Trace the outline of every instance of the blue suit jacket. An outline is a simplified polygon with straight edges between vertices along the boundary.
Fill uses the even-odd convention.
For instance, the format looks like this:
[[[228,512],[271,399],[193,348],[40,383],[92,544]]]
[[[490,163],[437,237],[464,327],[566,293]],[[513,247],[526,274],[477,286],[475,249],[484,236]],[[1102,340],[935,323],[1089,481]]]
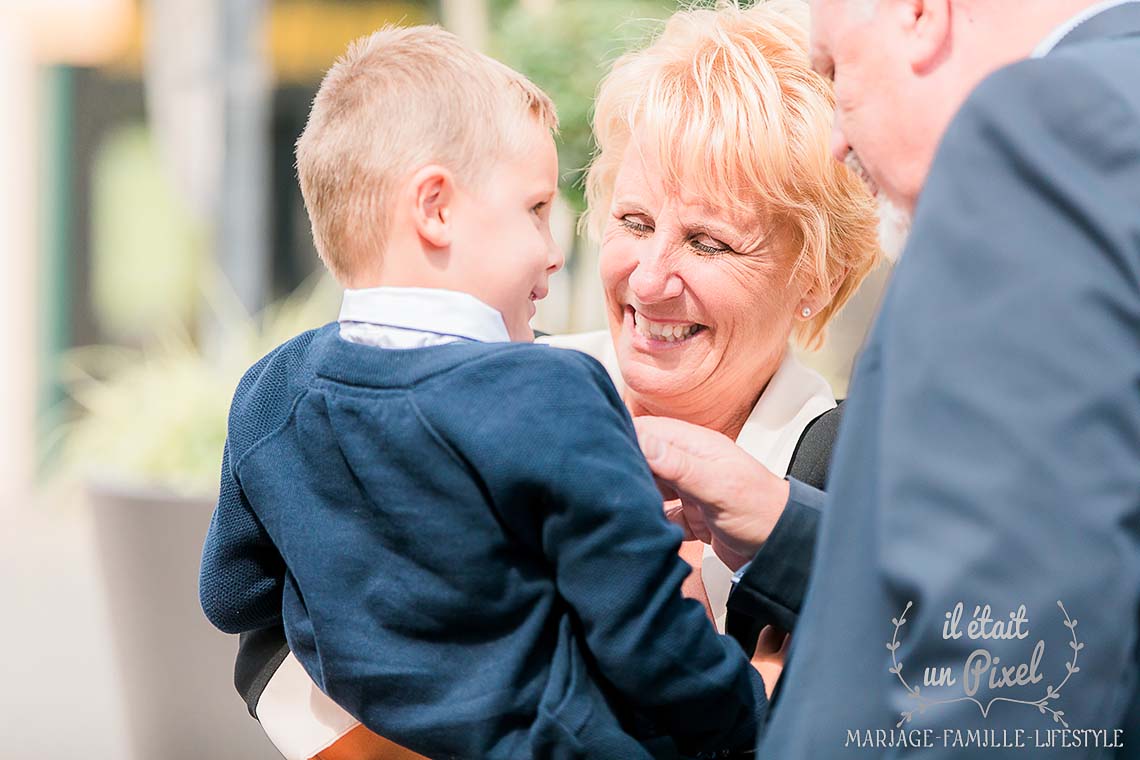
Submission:
[[[809,586],[783,687],[763,748],[766,758],[826,758],[861,752],[870,756],[1039,757],[1077,736],[1084,746],[1060,750],[1063,757],[1140,756],[1140,248],[1140,4],[1108,10],[1077,28],[1049,56],[1008,66],[983,82],[963,106],[943,140],[917,210],[913,232],[853,380],[837,447]],[[798,486],[783,540],[806,541],[822,496]],[[738,612],[757,602],[762,562],[743,579],[735,599]],[[1106,734],[1048,734],[1064,728],[1108,730]],[[1122,742],[1124,749],[1088,747]]]

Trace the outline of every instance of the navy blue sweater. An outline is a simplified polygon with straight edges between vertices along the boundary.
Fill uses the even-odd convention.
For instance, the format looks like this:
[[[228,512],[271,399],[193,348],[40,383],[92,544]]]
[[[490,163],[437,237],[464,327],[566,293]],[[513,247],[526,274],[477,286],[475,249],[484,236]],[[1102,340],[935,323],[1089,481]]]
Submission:
[[[239,386],[232,407],[219,501],[202,556],[201,601],[208,618],[227,633],[251,630],[284,620],[291,649],[321,688],[370,729],[431,757],[645,757],[673,746],[685,754],[754,749],[767,706],[762,683],[738,645],[714,632],[699,604],[680,595],[688,567],[677,555],[681,534],[664,520],[659,495],[637,444],[630,417],[602,366],[582,353],[529,344],[464,343],[410,350],[386,350],[342,341],[335,323],[286,343],[250,370]],[[648,741],[656,733],[673,741]]]

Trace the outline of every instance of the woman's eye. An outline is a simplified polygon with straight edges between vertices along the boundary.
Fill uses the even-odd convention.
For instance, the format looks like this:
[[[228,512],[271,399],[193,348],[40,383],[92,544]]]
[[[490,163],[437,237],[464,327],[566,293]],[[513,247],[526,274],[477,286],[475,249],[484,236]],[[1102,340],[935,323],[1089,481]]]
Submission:
[[[649,225],[645,224],[633,217],[626,215],[619,219],[620,223],[626,228],[635,234],[640,235],[644,235],[652,232],[653,228]]]
[[[733,252],[731,248],[716,240],[703,235],[690,238],[689,243],[694,249],[702,253],[711,255],[727,253]]]
[[[548,205],[546,201],[535,204],[531,209],[531,213],[540,214],[544,208]]]

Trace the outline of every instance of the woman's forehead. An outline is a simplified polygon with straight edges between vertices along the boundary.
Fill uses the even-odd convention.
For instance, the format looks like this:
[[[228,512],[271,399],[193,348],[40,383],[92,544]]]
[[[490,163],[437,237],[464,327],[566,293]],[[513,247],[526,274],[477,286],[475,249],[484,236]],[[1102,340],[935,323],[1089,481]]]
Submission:
[[[614,187],[614,203],[636,203],[648,206],[656,206],[668,201],[687,219],[712,220],[743,230],[754,228],[759,214],[758,206],[725,186],[711,187],[707,177],[696,178],[666,169],[657,151],[638,140],[632,140],[626,150]]]

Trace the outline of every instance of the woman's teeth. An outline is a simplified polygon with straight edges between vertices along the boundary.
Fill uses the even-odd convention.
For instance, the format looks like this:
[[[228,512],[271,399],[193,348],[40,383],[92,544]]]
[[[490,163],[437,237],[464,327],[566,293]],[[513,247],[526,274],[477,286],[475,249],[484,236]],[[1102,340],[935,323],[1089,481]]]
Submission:
[[[654,339],[672,342],[686,339],[699,330],[702,325],[694,324],[660,323],[651,321],[634,310],[634,321],[636,330],[644,336]]]

